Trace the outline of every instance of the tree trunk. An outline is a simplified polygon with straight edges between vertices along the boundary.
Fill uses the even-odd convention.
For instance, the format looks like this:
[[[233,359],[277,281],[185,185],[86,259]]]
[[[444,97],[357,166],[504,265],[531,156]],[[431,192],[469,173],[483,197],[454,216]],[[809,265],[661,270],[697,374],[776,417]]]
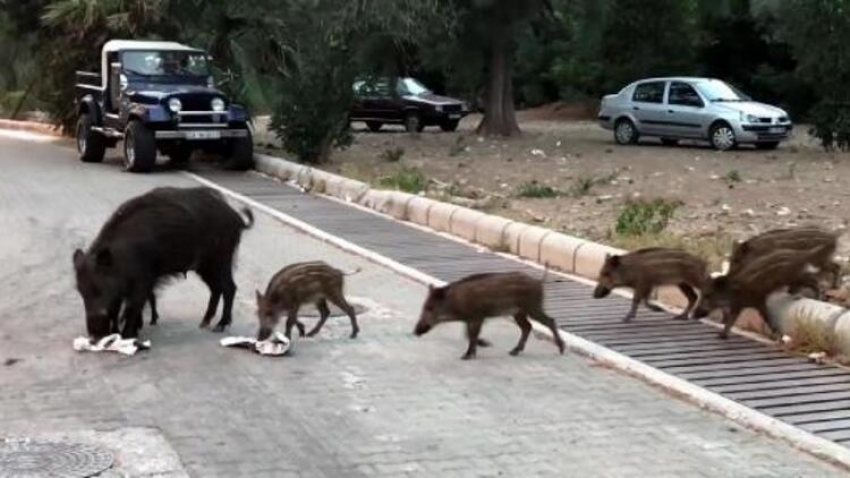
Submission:
[[[22,95],[10,116],[10,119],[15,120],[20,112],[31,92],[36,85],[37,82],[34,80],[30,82],[27,88]]]
[[[503,136],[507,137],[518,135],[520,131],[516,118],[513,96],[512,76],[514,64],[514,51],[510,42],[504,37],[504,33],[495,33],[491,47],[491,54],[487,98],[484,116],[477,129],[477,133],[488,136]]]

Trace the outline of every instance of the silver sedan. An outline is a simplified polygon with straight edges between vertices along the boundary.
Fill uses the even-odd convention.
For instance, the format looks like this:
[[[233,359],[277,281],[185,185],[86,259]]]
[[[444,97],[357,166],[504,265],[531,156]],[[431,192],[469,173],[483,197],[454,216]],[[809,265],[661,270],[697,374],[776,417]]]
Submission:
[[[674,145],[681,139],[709,141],[716,150],[728,150],[740,144],[752,144],[761,149],[773,149],[790,136],[793,126],[788,114],[780,108],[754,101],[729,84],[717,79],[684,77],[642,79],[625,87],[617,94],[603,96],[597,119],[602,127],[613,131],[616,142],[620,144],[636,144],[641,136],[660,138],[664,144]]]

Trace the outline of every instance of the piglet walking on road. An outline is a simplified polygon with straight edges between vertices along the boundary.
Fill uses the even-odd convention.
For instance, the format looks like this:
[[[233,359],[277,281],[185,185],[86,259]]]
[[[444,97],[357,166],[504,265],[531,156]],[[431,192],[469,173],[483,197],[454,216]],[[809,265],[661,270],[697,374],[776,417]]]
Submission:
[[[359,330],[354,308],[348,303],[343,294],[344,276],[360,272],[359,268],[349,273],[345,273],[320,261],[293,264],[283,268],[272,277],[264,294],[257,290],[256,295],[260,328],[257,340],[265,340],[270,336],[283,314],[287,315],[285,335],[290,338],[293,325],[298,328],[300,337],[305,335],[304,325],[298,319],[298,312],[301,306],[310,303],[315,304],[320,313],[320,320],[310,332],[306,334],[309,338],[316,335],[324,325],[330,314],[327,301],[331,302],[344,311],[350,318],[352,328],[351,339],[356,338]]]
[[[565,351],[565,345],[559,334],[554,320],[543,311],[545,270],[542,279],[536,279],[519,272],[474,274],[439,288],[429,287],[429,294],[423,306],[420,318],[414,330],[415,336],[422,336],[439,323],[453,321],[461,321],[466,323],[469,346],[462,359],[467,360],[475,357],[477,348],[483,342],[478,338],[485,319],[512,314],[521,331],[520,341],[510,353],[513,357],[523,351],[532,328],[529,317],[547,326],[552,333],[561,354]]]

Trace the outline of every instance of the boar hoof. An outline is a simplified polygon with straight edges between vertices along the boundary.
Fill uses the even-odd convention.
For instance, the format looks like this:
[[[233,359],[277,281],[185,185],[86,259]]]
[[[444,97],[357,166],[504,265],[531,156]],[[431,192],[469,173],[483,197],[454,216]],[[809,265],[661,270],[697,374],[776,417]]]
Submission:
[[[519,348],[518,348],[514,348],[508,353],[512,356],[516,356],[523,350]]]
[[[725,340],[729,338],[729,333],[726,331],[721,331],[719,334],[719,338]]]
[[[684,321],[689,319],[687,318],[689,318],[687,314],[680,314],[674,317],[673,316],[673,320]]]
[[[358,331],[351,332],[350,339],[356,339],[358,335]]]
[[[625,323],[627,323],[631,322],[634,318],[636,316],[632,315],[628,315],[624,317],[622,321]]]
[[[306,337],[311,338],[316,336],[318,332],[319,331],[313,330],[306,334]],[[303,333],[302,336],[304,336]]]
[[[484,339],[479,339],[481,338],[477,339],[477,346],[482,347],[491,347],[492,344],[488,341]]]
[[[227,327],[227,324],[218,324],[211,330],[216,333],[220,333],[224,332]]]
[[[469,352],[468,352],[462,356],[461,359],[464,360],[469,360],[475,358],[475,353]]]

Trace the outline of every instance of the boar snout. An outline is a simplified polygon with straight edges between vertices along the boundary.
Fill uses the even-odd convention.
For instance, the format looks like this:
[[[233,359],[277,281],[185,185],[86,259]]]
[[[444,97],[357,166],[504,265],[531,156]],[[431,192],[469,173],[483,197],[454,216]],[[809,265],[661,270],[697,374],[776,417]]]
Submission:
[[[414,330],[414,335],[418,337],[423,335],[427,333],[431,330],[433,326],[431,324],[424,321],[420,321],[416,326]]]
[[[105,310],[101,313],[91,314],[86,317],[87,332],[91,338],[98,340],[105,337],[111,333],[111,321]]]
[[[611,291],[612,290],[608,287],[604,285],[600,284],[598,284],[594,290],[593,293],[593,297],[599,299],[599,298],[603,298],[609,295]]]
[[[257,337],[257,341],[264,341],[268,339],[272,334],[274,329],[265,327],[261,327],[259,330]]]

